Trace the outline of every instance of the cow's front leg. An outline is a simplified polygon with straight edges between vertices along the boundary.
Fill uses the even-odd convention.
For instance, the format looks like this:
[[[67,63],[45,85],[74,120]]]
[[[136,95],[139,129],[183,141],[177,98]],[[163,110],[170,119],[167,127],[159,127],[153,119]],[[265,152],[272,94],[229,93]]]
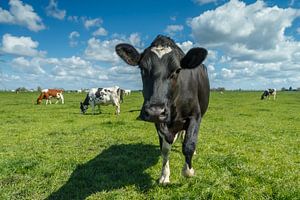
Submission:
[[[119,115],[120,113],[120,105],[116,105],[116,115]]]
[[[95,103],[93,102],[91,102],[92,112],[93,116],[95,113]]]
[[[98,104],[98,108],[100,115],[101,113],[101,111],[100,104]]]
[[[159,183],[165,185],[170,183],[170,178],[169,180],[170,174],[169,158],[169,154],[171,149],[171,144],[166,141],[165,136],[159,129],[159,125],[157,123],[156,125],[157,131],[159,136],[160,148],[162,156],[162,166],[161,175],[159,181]]]
[[[190,177],[194,176],[194,170],[192,167],[192,156],[193,156],[196,149],[196,147],[198,136],[198,132],[201,119],[195,120],[197,119],[191,118],[190,121],[188,128],[186,132],[183,144],[183,148],[182,150],[185,157],[185,163],[182,170],[182,175],[186,177]]]
[[[159,183],[165,185],[170,183],[170,178],[169,180],[170,174],[169,159],[169,155],[171,148],[171,144],[167,143],[165,139],[160,136],[159,136],[161,141],[161,145],[162,163],[162,167],[160,179],[159,178]]]

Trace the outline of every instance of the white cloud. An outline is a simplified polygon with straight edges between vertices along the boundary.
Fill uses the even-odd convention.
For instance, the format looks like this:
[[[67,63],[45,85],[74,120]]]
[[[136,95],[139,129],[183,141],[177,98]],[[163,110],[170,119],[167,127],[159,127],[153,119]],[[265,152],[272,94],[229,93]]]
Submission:
[[[195,2],[201,5],[205,4],[214,3],[215,3],[219,0],[194,0]]]
[[[12,67],[18,71],[30,74],[39,75],[43,74],[46,72],[41,68],[40,63],[41,59],[39,58],[34,58],[29,61],[30,60],[27,60],[23,57],[19,57],[12,60]]]
[[[144,44],[143,45],[142,40],[139,33],[132,33],[129,37],[128,39],[130,44],[131,44],[137,48],[138,47],[142,47]]]
[[[33,7],[27,4],[23,4],[23,2],[19,0],[10,0],[9,3],[10,7],[10,11],[4,10],[0,7],[0,23],[15,24],[27,27],[29,30],[36,31],[36,32],[45,29],[45,27],[43,23],[41,18],[35,13]]]
[[[102,27],[98,28],[95,32],[94,31],[92,35],[95,36],[106,36],[108,34],[107,30]]]
[[[101,25],[103,22],[104,21],[100,18],[97,18],[93,19],[84,19],[84,25],[86,29],[88,29],[92,27],[97,27],[101,26]]]
[[[187,53],[191,48],[195,47],[195,44],[193,42],[189,41],[187,41],[180,43],[175,43],[184,51],[182,52]]]
[[[32,37],[25,37],[23,36],[19,37],[13,36],[9,34],[4,34],[2,38],[2,42],[1,51],[7,54],[10,54],[24,56],[43,56],[47,53],[43,51],[38,51],[37,48],[39,44],[37,41],[34,41],[30,38]]]
[[[132,33],[128,38],[121,36],[117,38],[110,40],[103,40],[97,39],[94,37],[90,38],[87,43],[89,44],[85,50],[85,54],[86,58],[93,60],[102,61],[113,63],[120,61],[120,60],[115,51],[115,47],[117,44],[126,42],[131,44],[137,48],[142,47],[143,43],[142,42],[139,34],[137,33]]]
[[[172,36],[176,34],[176,33],[181,31],[183,30],[183,26],[181,25],[168,25],[164,31],[166,33],[167,33]]]
[[[74,31],[70,33],[69,36],[69,45],[72,47],[74,47],[78,45],[78,43],[77,38],[81,36],[80,35],[77,31]]]
[[[118,61],[119,58],[115,52],[115,46],[121,42],[120,40],[116,39],[110,40],[106,40],[102,41],[93,37],[94,38],[92,38],[88,40],[88,46],[85,51],[85,54],[88,59],[97,60],[99,61],[114,62]]]
[[[196,41],[202,44],[213,46],[232,45],[236,44],[250,50],[261,50],[274,49],[278,43],[285,42],[286,38],[284,35],[284,30],[289,27],[294,19],[300,16],[300,11],[298,10],[289,8],[285,9],[278,8],[277,6],[271,7],[266,7],[262,0],[250,5],[247,5],[243,2],[236,0],[231,0],[231,1],[213,10],[207,11],[201,15],[192,19],[190,23],[192,30],[192,34]]]
[[[65,78],[63,77],[74,78],[94,79],[101,80],[106,80],[107,76],[104,74],[100,72],[100,70],[95,68],[92,64],[92,63],[81,58],[79,57],[73,56],[69,58],[63,58],[55,62],[52,69],[52,74],[58,77]]]
[[[66,14],[66,10],[62,10],[58,9],[57,1],[55,0],[50,0],[49,4],[46,8],[46,14],[49,16],[51,16],[58,19],[63,20],[65,18]]]
[[[207,48],[220,52],[216,59],[209,61],[216,66],[217,75],[215,81],[226,86],[246,88],[252,87],[257,88],[261,88],[268,84],[277,84],[276,86],[280,88],[278,81],[272,81],[279,79],[285,80],[286,83],[293,80],[300,75],[299,55],[300,49],[300,42],[294,39],[290,36],[285,36],[285,30],[291,26],[294,20],[300,16],[300,9],[280,8],[277,6],[269,7],[262,1],[256,1],[255,3],[247,5],[243,2],[238,0],[232,0],[227,3],[212,10],[207,11],[197,17],[190,19],[189,24],[192,29],[192,35],[196,43]]]

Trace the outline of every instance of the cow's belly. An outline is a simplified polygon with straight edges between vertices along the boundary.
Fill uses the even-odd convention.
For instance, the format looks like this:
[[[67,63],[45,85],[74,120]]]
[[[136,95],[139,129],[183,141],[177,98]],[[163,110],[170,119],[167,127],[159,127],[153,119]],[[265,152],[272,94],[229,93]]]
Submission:
[[[104,106],[113,104],[113,101],[108,101],[97,99],[94,100],[94,101],[96,105],[104,105]]]

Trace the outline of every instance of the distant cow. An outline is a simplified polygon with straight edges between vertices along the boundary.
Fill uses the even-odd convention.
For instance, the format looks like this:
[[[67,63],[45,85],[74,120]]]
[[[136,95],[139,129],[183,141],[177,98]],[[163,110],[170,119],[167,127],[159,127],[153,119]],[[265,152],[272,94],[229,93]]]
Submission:
[[[52,98],[56,98],[56,103],[54,104],[57,104],[61,99],[61,103],[64,104],[64,101],[63,90],[59,89],[43,89],[37,100],[37,104],[40,104],[44,98],[45,100],[46,98],[46,106],[48,103],[52,104],[51,99]]]
[[[143,53],[139,53],[134,47],[129,44],[118,44],[116,47],[117,54],[128,64],[134,66],[139,65],[142,77],[144,102],[140,114],[140,119],[154,123],[159,136],[160,147],[163,159],[161,175],[159,181],[162,185],[170,183],[169,155],[172,145],[179,132],[185,131],[184,140],[182,146],[182,150],[185,157],[185,162],[182,173],[185,177],[191,177],[195,174],[192,165],[192,157],[195,151],[198,138],[198,132],[201,121],[207,109],[209,101],[210,89],[206,66],[202,64],[207,55],[207,50],[203,48],[193,48],[186,54],[177,46],[173,40],[167,37],[159,35],[152,43],[150,47],[146,48]]]
[[[261,100],[265,99],[266,98],[270,99],[271,94],[272,95],[274,100],[276,99],[276,89],[275,88],[273,89],[269,89],[265,90],[261,96]]]
[[[115,87],[107,88],[94,88],[90,89],[84,101],[85,102],[80,102],[80,106],[81,112],[82,114],[86,113],[87,109],[88,109],[88,105],[91,105],[92,109],[92,113],[95,114],[95,107],[97,104],[99,111],[100,114],[101,112],[100,105],[112,105],[116,106],[116,114],[119,115],[120,111],[120,99],[119,92],[120,88],[116,86]]]
[[[126,95],[130,95],[131,94],[131,90],[125,90],[124,93]]]

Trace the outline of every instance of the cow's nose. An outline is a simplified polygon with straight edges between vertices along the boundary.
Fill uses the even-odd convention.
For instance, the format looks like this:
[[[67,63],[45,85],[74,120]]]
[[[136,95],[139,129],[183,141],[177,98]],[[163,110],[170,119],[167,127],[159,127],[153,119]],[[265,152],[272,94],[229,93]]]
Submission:
[[[166,114],[166,109],[165,107],[157,106],[152,106],[150,107],[145,109],[145,112],[150,116],[165,116]]]

